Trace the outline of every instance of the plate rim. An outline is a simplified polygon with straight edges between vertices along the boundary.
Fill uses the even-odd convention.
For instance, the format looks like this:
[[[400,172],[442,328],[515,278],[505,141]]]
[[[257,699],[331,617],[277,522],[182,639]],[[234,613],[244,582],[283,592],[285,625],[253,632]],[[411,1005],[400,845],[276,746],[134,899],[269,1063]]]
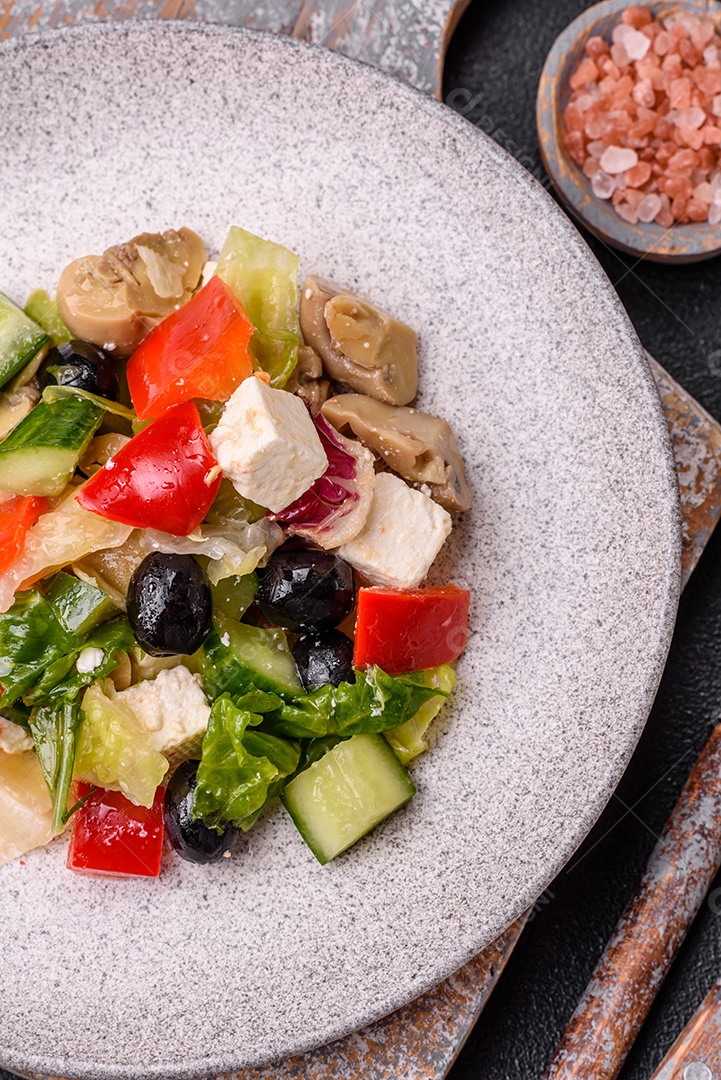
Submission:
[[[670,432],[663,411],[659,392],[644,350],[629,317],[609,279],[581,233],[545,189],[511,154],[501,148],[491,137],[443,103],[371,65],[336,53],[321,45],[257,29],[228,24],[151,18],[144,19],[104,20],[29,33],[0,42],[0,76],[4,56],[56,45],[68,38],[135,36],[149,38],[172,34],[259,42],[278,50],[313,55],[316,62],[350,72],[405,99],[451,129],[471,146],[492,157],[501,168],[509,169],[527,187],[532,198],[552,217],[565,242],[595,276],[599,287],[618,319],[618,330],[626,337],[628,370],[643,391],[648,418],[648,430],[659,453],[668,536],[665,551],[665,589],[657,615],[654,648],[639,683],[623,742],[617,745],[614,758],[599,777],[596,796],[570,826],[563,846],[556,847],[556,857],[538,882],[525,887],[510,913],[489,922],[491,929],[480,938],[444,954],[444,959],[411,989],[406,986],[373,1007],[358,1008],[344,1021],[325,1025],[322,1035],[309,1033],[284,1045],[269,1059],[268,1052],[234,1057],[217,1055],[178,1064],[116,1065],[64,1057],[40,1056],[4,1046],[0,1035],[0,1065],[21,1072],[41,1073],[46,1077],[65,1076],[86,1080],[193,1080],[197,1077],[229,1073],[302,1054],[361,1029],[407,1004],[450,976],[489,944],[528,909],[573,855],[600,816],[618,784],[643,732],[663,673],[675,626],[681,579],[682,517],[678,482]]]

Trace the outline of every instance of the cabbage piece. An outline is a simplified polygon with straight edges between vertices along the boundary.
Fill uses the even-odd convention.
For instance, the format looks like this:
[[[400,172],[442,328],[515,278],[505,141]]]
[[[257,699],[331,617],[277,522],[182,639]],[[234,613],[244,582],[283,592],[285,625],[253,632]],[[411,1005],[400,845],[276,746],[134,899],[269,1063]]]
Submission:
[[[215,526],[203,525],[185,538],[147,529],[142,535],[141,541],[148,550],[208,557],[210,561],[207,571],[211,585],[217,585],[219,581],[232,576],[241,577],[252,572],[267,560],[270,555],[285,539],[282,529],[267,516],[259,521],[248,523],[237,521]]]
[[[25,583],[30,584],[54,570],[64,567],[97,550],[118,547],[125,542],[133,531],[131,527],[107,520],[80,507],[76,499],[78,488],[72,488],[69,494],[63,497],[55,509],[42,515],[28,532],[22,552],[9,568],[0,575],[0,612],[6,612],[12,605],[15,592]]]
[[[437,716],[456,683],[456,673],[451,665],[444,665],[421,673],[424,677],[422,685],[442,691],[424,703],[413,717],[398,728],[385,732],[385,736],[402,764],[406,764],[427,750],[428,745],[424,737],[432,721]]]
[[[75,761],[75,775],[77,779],[111,790],[119,790],[134,804],[151,808],[158,787],[162,782],[169,767],[167,759],[149,744],[147,733],[130,708],[118,699],[112,683],[107,680],[95,682],[86,692],[82,702],[84,721],[81,731]]]
[[[326,472],[298,499],[279,513],[270,516],[281,523],[290,535],[296,535],[310,541],[327,550],[337,547],[353,539],[362,529],[367,519],[373,498],[374,476],[374,459],[372,453],[359,442],[350,440],[341,435],[319,414],[313,419],[329,462]]]
[[[258,237],[238,227],[232,227],[222,249],[215,273],[230,287],[256,329],[249,348],[256,365],[268,373],[273,387],[283,388],[296,365],[300,340],[300,330],[297,312],[298,294],[298,257],[281,245]]]
[[[262,719],[261,715],[235,705],[227,694],[214,701],[203,745],[202,756],[198,769],[194,806],[194,817],[203,821],[207,826],[221,830],[228,821],[246,830],[253,824],[264,807],[279,791],[285,778],[296,770],[301,751],[297,743],[252,730]],[[238,704],[264,705],[249,696],[246,702],[241,699]]]

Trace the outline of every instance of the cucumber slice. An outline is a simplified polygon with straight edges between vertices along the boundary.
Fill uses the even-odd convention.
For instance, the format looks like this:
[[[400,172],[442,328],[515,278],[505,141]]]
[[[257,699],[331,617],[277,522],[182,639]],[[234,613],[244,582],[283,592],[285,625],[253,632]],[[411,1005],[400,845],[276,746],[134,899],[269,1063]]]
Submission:
[[[42,401],[17,425],[0,445],[0,489],[23,495],[57,496],[63,491],[104,415],[103,407],[73,395],[64,400],[49,404]]]
[[[52,299],[44,289],[36,289],[28,298],[25,305],[25,314],[36,323],[50,336],[52,344],[56,345],[71,341],[73,337],[61,318],[56,300]]]
[[[77,578],[61,570],[51,579],[47,593],[47,599],[63,629],[68,633],[83,638],[103,622],[118,613],[117,607],[106,593],[90,584]]]
[[[0,388],[9,382],[50,340],[48,334],[4,295],[0,294]]]
[[[258,576],[253,572],[242,576],[234,575],[222,579],[211,587],[213,606],[214,611],[221,613],[235,620],[240,620],[245,612],[253,602],[258,588]]]
[[[283,630],[275,628],[265,629],[241,623],[218,612],[214,617],[214,627],[201,652],[201,671],[208,695],[213,698],[227,692],[236,697],[256,688],[273,693],[285,698],[293,698],[304,692]]]
[[[323,865],[340,855],[394,812],[410,800],[416,790],[410,777],[383,736],[376,734],[360,734],[338,744],[321,758],[287,784],[281,795],[282,801],[303,838],[319,862]]]

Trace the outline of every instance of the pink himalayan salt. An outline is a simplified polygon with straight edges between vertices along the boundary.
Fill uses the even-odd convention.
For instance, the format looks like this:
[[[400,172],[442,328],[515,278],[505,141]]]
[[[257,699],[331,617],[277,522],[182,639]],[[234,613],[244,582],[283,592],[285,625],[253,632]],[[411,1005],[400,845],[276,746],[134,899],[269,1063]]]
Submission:
[[[715,96],[711,105],[711,109],[712,113],[716,116],[721,117],[721,94]]]
[[[710,205],[714,200],[715,191],[711,184],[707,182],[702,182],[695,187],[693,193],[693,197],[699,201]]]
[[[651,41],[645,34],[630,28],[621,43],[631,61],[639,61],[643,59],[649,51],[651,45]]]
[[[616,206],[616,211],[621,218],[631,225],[636,225],[639,219],[637,210],[624,201],[620,201]]]
[[[634,87],[631,93],[633,100],[639,105],[651,109],[654,107],[656,100],[656,94],[650,81],[645,79],[639,81]]]
[[[709,207],[708,205],[692,197],[688,202],[686,208],[686,215],[691,222],[699,223],[707,220]]]
[[[595,196],[601,199],[606,200],[612,196],[616,186],[614,178],[602,171],[598,171],[591,179],[592,190]]]
[[[637,208],[638,220],[644,223],[650,223],[654,221],[661,210],[662,206],[661,199],[657,194],[652,193],[645,196]]]
[[[596,81],[598,74],[598,69],[595,62],[589,57],[585,57],[582,61],[570,80],[570,85],[572,90],[580,89],[590,82]]]
[[[652,22],[653,18],[652,14],[647,7],[636,5],[630,5],[622,13],[622,22],[636,29],[640,29]]]
[[[693,15],[666,19],[663,25],[645,8],[643,19],[622,17],[622,23],[614,29],[612,46],[598,37],[589,40],[585,59],[594,61],[598,74],[596,80],[581,82],[573,92],[566,130],[569,152],[600,190],[607,197],[612,188],[612,203],[634,211],[651,194],[660,200],[660,210],[655,200],[643,211],[658,210],[656,221],[665,228],[673,224],[673,218],[700,219],[702,205],[708,207],[710,177],[721,170],[721,122],[712,107],[716,97],[721,98],[721,36],[716,36],[710,22]],[[637,163],[625,171],[612,174],[602,169],[604,155],[609,151],[637,152]],[[631,31],[641,34],[649,43],[636,41]],[[645,55],[633,61],[634,45]],[[718,83],[719,91],[710,93]]]
[[[607,173],[612,175],[620,173],[624,173],[638,164],[638,154],[633,150],[613,145],[608,147],[601,159],[601,168]]]
[[[672,40],[667,31],[663,30],[657,34],[653,44],[653,49],[657,56],[665,56],[671,48],[672,44]]]
[[[713,203],[709,209],[708,218],[709,224],[714,225],[721,224],[721,203]]]
[[[640,188],[650,180],[652,171],[649,163],[640,161],[637,165],[625,172],[626,185],[631,188]]]

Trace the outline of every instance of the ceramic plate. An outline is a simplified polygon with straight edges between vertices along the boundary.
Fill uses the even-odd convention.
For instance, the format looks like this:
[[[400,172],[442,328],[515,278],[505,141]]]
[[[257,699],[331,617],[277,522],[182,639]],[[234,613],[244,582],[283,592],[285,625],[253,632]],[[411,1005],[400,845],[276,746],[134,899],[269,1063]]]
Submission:
[[[232,222],[279,241],[301,253],[303,267],[358,290],[420,330],[422,404],[452,422],[466,458],[476,498],[435,572],[473,589],[472,639],[459,668],[459,693],[435,729],[433,750],[414,766],[418,797],[345,857],[321,869],[280,807],[269,813],[247,838],[233,863],[201,869],[169,857],[160,881],[86,880],[65,872],[62,841],[0,871],[0,1061],[17,1069],[87,1078],[193,1077],[266,1061],[334,1039],[402,1005],[470,959],[536,899],[590,829],[621,775],[650,709],[670,641],[679,581],[680,516],[672,455],[656,389],[637,339],[609,283],[580,237],[540,186],[497,146],[452,112],[368,68],[295,42],[221,28],[142,24],[64,32],[0,50],[0,262],[3,289],[21,302],[32,287],[52,285],[65,262],[142,231],[189,224],[217,251]]]

